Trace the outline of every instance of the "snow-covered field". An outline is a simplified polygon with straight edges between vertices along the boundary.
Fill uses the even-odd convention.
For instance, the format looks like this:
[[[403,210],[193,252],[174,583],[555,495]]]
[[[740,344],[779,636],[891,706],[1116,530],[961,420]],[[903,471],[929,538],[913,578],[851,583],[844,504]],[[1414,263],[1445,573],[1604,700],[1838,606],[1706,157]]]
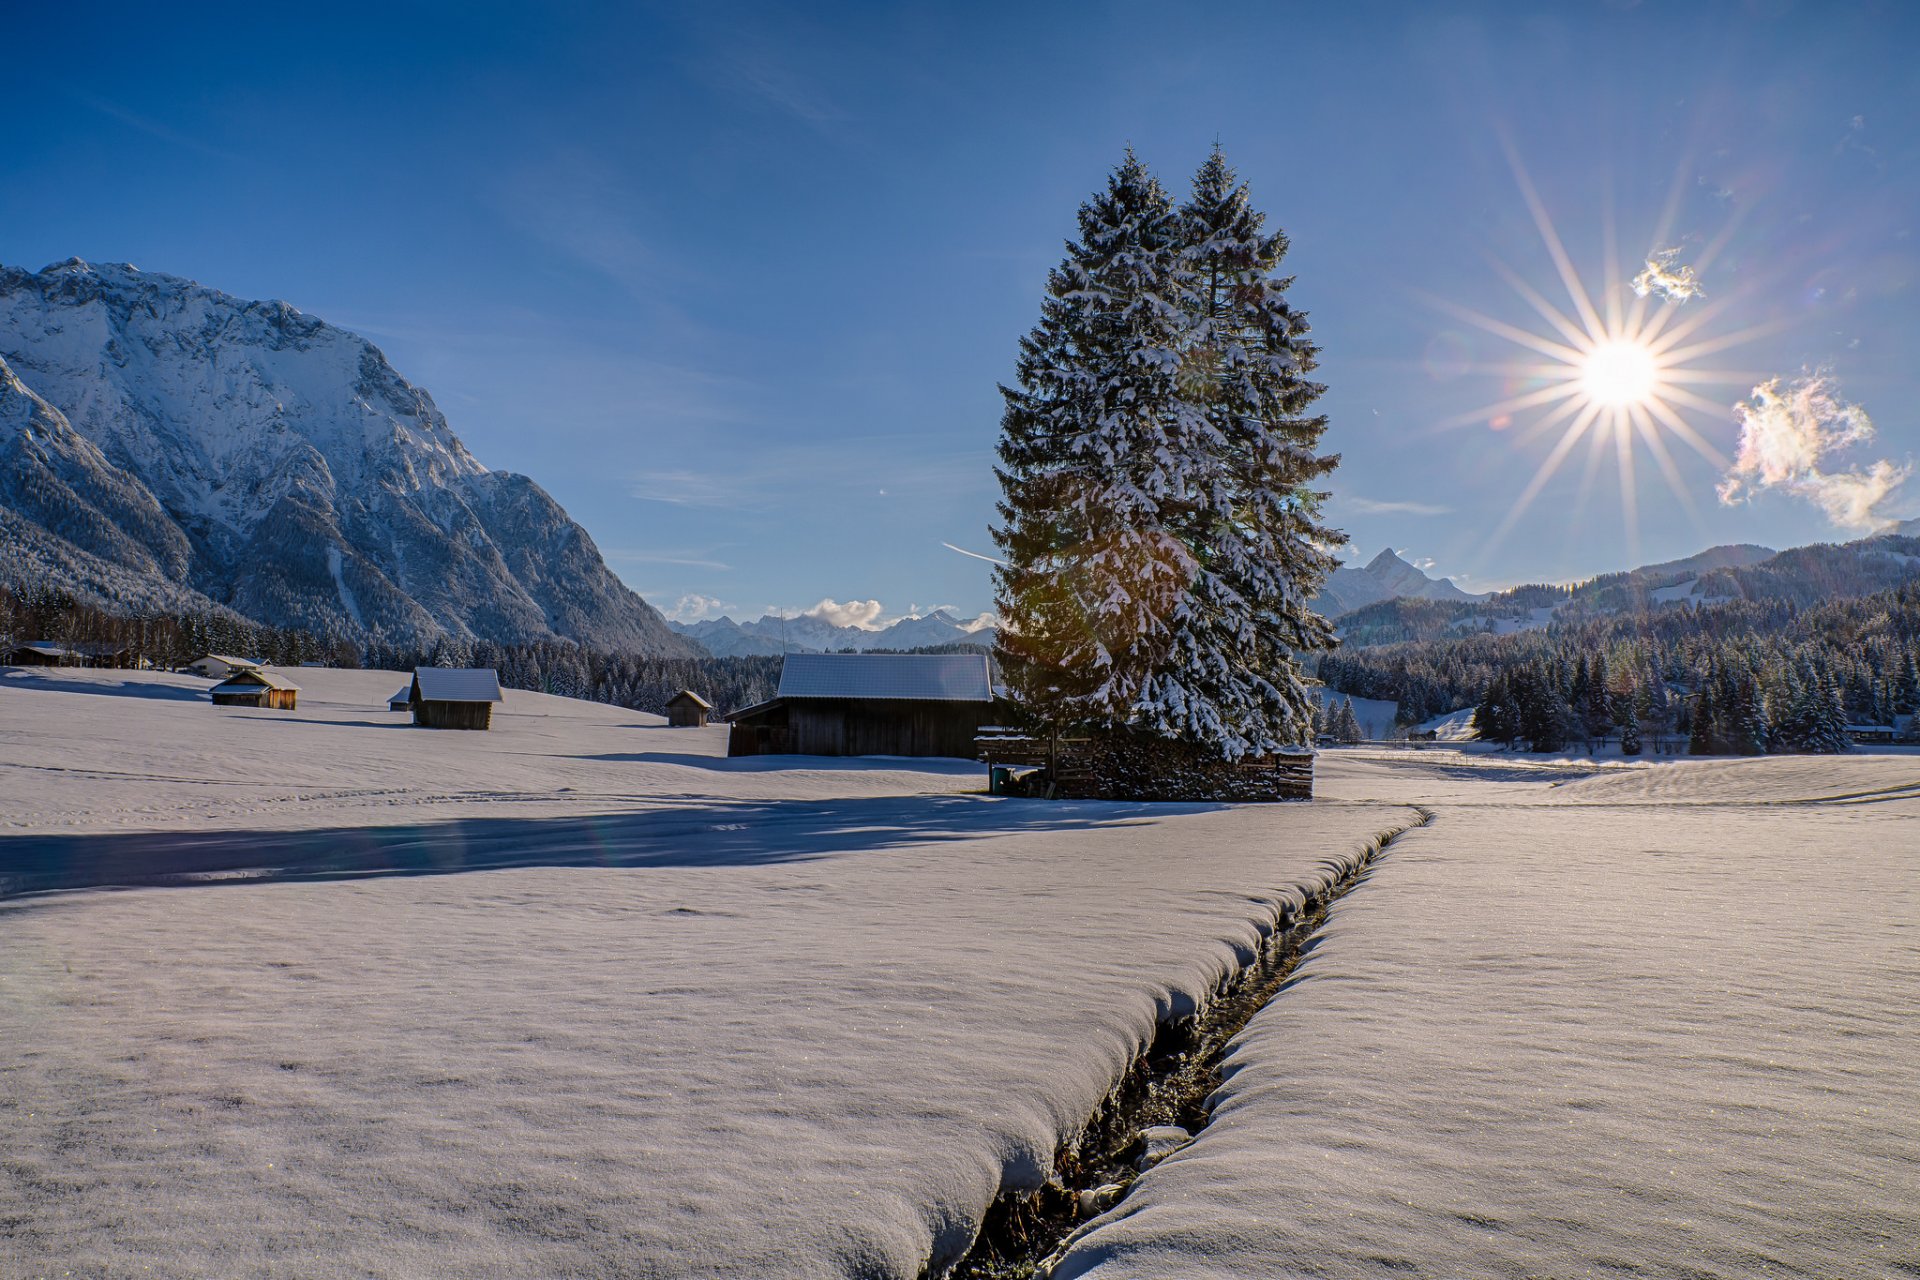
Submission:
[[[1193,1144],[1148,1172],[1123,1204],[1081,1238],[1056,1277],[1426,1276],[1878,1277],[1920,1274],[1920,790],[1920,761],[1909,756],[1704,762],[1602,769],[1543,783],[1465,783],[1426,756],[1353,761],[1442,799],[1432,825],[1403,837],[1359,890],[1341,900],[1289,989],[1257,1015],[1237,1046],[1211,1123]],[[1395,790],[1375,775],[1368,792]]]
[[[397,674],[302,670],[299,712],[214,710],[186,676],[0,671],[0,895],[0,1028],[0,1276],[912,1276],[959,1253],[1002,1185],[1032,1185],[1162,1018],[1190,1008],[1250,953],[1277,913],[1427,806],[1434,822],[1403,837],[1334,913],[1294,981],[1240,1037],[1211,1124],[1079,1238],[1061,1276],[1876,1276],[1920,1273],[1920,900],[1920,756],[1602,763],[1437,748],[1327,752],[1314,806],[1132,806],[988,799],[977,767],[957,762],[724,759],[722,731],[675,730],[622,710],[510,691],[490,734],[417,731],[383,707]]]
[[[218,710],[187,697],[207,682],[116,673],[0,674],[0,862],[20,890],[81,886],[0,903],[0,1276],[910,1276],[964,1248],[1002,1183],[1037,1182],[1059,1141],[1095,1107],[1160,1018],[1191,1007],[1252,951],[1278,911],[1413,814],[1397,805],[1154,808],[1007,800],[955,793],[983,782],[975,765],[715,759],[718,739],[616,710],[511,692],[491,734],[415,731],[383,707],[396,675],[302,670],[299,713]]]

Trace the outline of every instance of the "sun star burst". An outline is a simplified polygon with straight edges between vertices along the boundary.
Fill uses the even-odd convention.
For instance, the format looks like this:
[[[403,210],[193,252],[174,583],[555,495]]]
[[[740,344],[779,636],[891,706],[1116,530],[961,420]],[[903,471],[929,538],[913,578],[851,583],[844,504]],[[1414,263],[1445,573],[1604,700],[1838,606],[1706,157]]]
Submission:
[[[1695,337],[1739,298],[1731,296],[1686,306],[1700,295],[1699,277],[1725,247],[1729,232],[1705,246],[1695,263],[1673,269],[1674,251],[1666,246],[1685,186],[1683,165],[1647,253],[1648,272],[1630,281],[1621,270],[1610,217],[1604,252],[1603,289],[1589,291],[1516,152],[1508,147],[1513,171],[1567,299],[1558,305],[1516,271],[1495,260],[1492,267],[1537,316],[1539,328],[1510,323],[1439,298],[1434,305],[1526,352],[1524,357],[1476,368],[1502,377],[1516,393],[1438,425],[1444,429],[1488,425],[1500,430],[1530,415],[1533,420],[1509,436],[1514,448],[1526,448],[1558,432],[1558,436],[1489,539],[1489,548],[1508,534],[1584,439],[1588,446],[1577,514],[1587,503],[1602,458],[1611,450],[1617,470],[1622,519],[1631,554],[1638,555],[1638,459],[1642,445],[1678,504],[1703,529],[1699,510],[1668,445],[1675,438],[1721,471],[1728,461],[1688,415],[1709,415],[1716,428],[1731,423],[1730,409],[1695,392],[1691,387],[1764,380],[1754,372],[1701,367],[1694,361],[1777,330],[1779,322],[1758,325],[1707,340]],[[1684,280],[1689,287],[1666,294],[1643,288],[1658,264],[1663,279]]]

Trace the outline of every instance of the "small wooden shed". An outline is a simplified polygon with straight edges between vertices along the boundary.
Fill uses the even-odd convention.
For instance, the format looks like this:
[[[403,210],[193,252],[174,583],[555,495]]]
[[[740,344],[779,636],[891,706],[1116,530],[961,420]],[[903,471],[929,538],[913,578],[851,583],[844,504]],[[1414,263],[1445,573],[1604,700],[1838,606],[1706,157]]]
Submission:
[[[666,703],[669,727],[706,727],[712,709],[711,704],[690,690],[682,690]]]
[[[411,704],[412,689],[411,684],[398,689],[388,700],[388,710],[393,711],[411,711]]]
[[[282,677],[255,667],[237,669],[227,680],[214,686],[210,692],[213,703],[218,706],[249,706],[288,710],[296,709],[298,687]]]
[[[492,706],[503,701],[495,669],[416,668],[409,692],[414,724],[421,727],[475,730],[490,729]]]

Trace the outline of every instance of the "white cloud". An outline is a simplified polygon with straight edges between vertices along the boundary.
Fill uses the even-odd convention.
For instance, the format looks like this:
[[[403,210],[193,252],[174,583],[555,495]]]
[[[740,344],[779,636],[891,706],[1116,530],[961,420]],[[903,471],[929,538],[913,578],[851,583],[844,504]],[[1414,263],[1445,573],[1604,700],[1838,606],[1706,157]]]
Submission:
[[[715,597],[696,594],[681,595],[672,608],[663,610],[664,616],[670,620],[685,623],[689,623],[716,617],[734,611],[736,607]]]
[[[1882,459],[1840,472],[1824,471],[1821,463],[1832,454],[1872,441],[1876,428],[1863,408],[1839,398],[1828,375],[1816,372],[1784,385],[1778,377],[1754,388],[1750,400],[1734,408],[1741,430],[1738,454],[1718,489],[1721,502],[1731,505],[1765,489],[1779,489],[1814,502],[1836,527],[1865,530],[1892,520],[1878,509],[1908,480],[1913,465]]]
[[[719,475],[683,469],[667,469],[638,472],[629,479],[629,494],[639,500],[686,506],[719,507],[734,505],[741,496],[741,486]]]
[[[839,602],[827,598],[800,612],[800,616],[816,618],[836,626],[878,630],[885,611],[878,599]]]
[[[1663,300],[1683,303],[1689,299],[1705,296],[1693,266],[1676,263],[1680,249],[1675,247],[1657,251],[1646,259],[1644,271],[1635,277],[1631,283],[1636,296],[1645,297],[1657,293]]]
[[[1354,496],[1341,499],[1342,504],[1357,512],[1365,514],[1401,514],[1427,516],[1451,515],[1453,508],[1444,505],[1409,501],[1383,501]]]

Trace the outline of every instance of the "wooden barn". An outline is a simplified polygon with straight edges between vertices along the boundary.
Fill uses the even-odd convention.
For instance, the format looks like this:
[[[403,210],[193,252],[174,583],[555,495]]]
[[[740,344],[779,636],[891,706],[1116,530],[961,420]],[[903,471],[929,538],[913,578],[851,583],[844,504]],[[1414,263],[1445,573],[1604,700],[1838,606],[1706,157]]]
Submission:
[[[248,706],[287,710],[296,709],[299,687],[282,677],[256,667],[244,667],[237,670],[226,680],[210,689],[213,704],[219,706]]]
[[[703,727],[707,725],[712,707],[709,703],[690,690],[682,690],[667,703],[667,718],[670,727]]]
[[[416,668],[408,694],[415,726],[448,729],[485,730],[490,729],[492,706],[503,701],[495,669],[430,668]]]
[[[841,756],[878,755],[936,757],[971,757],[977,732],[995,718],[990,663],[984,654],[899,655],[883,654],[789,654],[785,659],[776,698],[730,715],[729,755],[790,754]]]
[[[128,652],[124,647],[102,642],[60,642],[49,640],[39,640],[20,643],[0,654],[0,665],[86,667],[116,668],[130,665]]]
[[[224,681],[240,670],[264,667],[264,663],[257,659],[250,659],[220,654],[208,653],[186,665],[185,671],[207,678]]]
[[[410,711],[412,706],[412,688],[411,684],[398,689],[388,700],[388,710],[393,711]]]

